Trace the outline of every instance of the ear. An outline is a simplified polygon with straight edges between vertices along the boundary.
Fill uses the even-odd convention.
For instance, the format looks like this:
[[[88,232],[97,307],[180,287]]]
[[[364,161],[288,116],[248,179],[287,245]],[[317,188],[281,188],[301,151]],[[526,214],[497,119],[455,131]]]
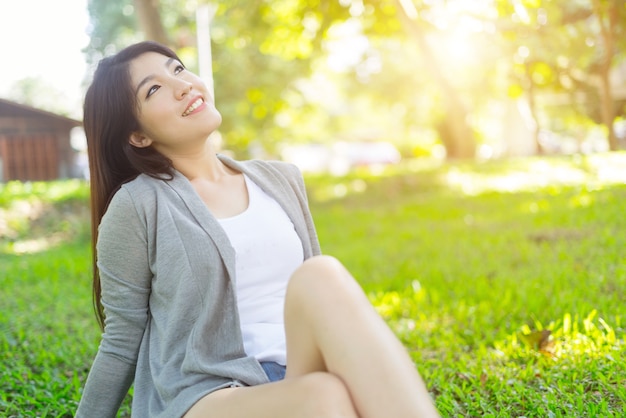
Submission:
[[[129,139],[129,143],[133,146],[134,146],[138,148],[145,148],[151,145],[152,144],[152,140],[141,133],[139,132],[134,132],[130,135]]]

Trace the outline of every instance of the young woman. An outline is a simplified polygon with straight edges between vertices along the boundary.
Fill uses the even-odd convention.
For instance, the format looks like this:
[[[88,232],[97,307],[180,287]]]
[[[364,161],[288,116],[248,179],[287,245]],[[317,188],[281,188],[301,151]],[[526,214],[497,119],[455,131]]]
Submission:
[[[285,418],[290,417],[417,417],[438,416],[427,391],[406,350],[374,310],[357,283],[336,259],[321,254],[301,175],[295,166],[279,162],[251,161],[239,162],[217,154],[208,136],[221,125],[221,117],[205,84],[185,68],[174,52],[159,44],[144,41],[101,61],[85,98],[84,119],[90,158],[94,268],[94,300],[98,318],[104,332],[77,411],[76,417],[114,417],[129,388],[134,382],[133,417]]]

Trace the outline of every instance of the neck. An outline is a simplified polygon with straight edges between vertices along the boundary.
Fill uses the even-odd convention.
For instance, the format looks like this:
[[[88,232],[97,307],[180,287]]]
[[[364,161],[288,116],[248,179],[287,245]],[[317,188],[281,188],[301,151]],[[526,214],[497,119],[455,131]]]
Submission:
[[[225,175],[231,171],[217,158],[215,151],[209,140],[206,145],[200,149],[193,152],[181,153],[169,155],[174,167],[181,173],[191,181],[198,180],[218,181]]]

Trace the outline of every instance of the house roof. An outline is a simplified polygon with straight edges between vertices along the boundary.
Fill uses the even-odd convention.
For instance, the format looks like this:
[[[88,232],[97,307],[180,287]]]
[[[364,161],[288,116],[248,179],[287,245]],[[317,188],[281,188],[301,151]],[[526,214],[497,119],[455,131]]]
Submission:
[[[82,122],[77,120],[26,105],[5,99],[0,98],[0,118],[5,117],[38,117],[56,120],[71,126],[81,126]]]

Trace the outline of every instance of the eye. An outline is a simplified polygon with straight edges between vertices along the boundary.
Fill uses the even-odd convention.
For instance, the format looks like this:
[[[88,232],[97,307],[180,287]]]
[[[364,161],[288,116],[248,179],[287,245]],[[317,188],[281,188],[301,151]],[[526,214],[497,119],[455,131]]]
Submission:
[[[154,85],[150,87],[147,92],[146,98],[148,98],[157,91],[160,87],[161,86],[155,85]]]
[[[174,74],[178,74],[183,71],[185,70],[185,66],[184,68],[180,63],[178,66],[177,64],[174,70]]]

